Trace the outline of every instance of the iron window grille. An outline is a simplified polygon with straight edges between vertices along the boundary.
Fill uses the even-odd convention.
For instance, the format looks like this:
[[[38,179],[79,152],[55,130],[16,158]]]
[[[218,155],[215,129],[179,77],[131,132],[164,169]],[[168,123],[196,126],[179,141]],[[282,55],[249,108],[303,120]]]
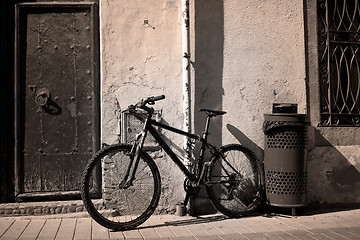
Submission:
[[[319,70],[320,102],[321,125],[326,126],[360,126],[360,9],[359,0],[318,0],[318,26],[319,40]]]

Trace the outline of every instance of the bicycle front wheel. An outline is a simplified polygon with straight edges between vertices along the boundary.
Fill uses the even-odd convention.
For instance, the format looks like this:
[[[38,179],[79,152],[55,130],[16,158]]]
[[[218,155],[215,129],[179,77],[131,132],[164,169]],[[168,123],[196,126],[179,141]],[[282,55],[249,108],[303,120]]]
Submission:
[[[130,145],[114,145],[103,149],[96,154],[89,162],[86,167],[83,176],[81,194],[85,207],[93,219],[101,225],[114,230],[126,230],[134,228],[147,220],[154,211],[157,206],[160,196],[161,182],[158,169],[151,157],[144,152],[141,152],[139,163],[136,169],[135,178],[130,186],[124,187],[121,183],[125,175],[130,163],[130,158],[129,154],[131,147]]]
[[[207,181],[206,186],[208,194],[214,205],[220,212],[230,217],[239,217],[247,214],[258,206],[261,201],[263,193],[263,173],[262,168],[252,152],[248,149],[241,145],[235,144],[223,146],[220,150],[220,154],[214,156],[213,163],[207,173]]]

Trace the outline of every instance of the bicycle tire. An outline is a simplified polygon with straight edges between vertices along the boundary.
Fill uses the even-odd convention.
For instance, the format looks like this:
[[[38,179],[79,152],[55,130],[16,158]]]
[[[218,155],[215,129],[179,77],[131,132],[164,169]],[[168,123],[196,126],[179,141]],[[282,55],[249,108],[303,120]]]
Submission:
[[[255,209],[260,203],[263,196],[263,171],[258,161],[255,156],[250,150],[243,146],[238,144],[229,144],[220,148],[220,154],[214,155],[212,163],[207,171],[206,187],[208,194],[212,202],[218,211],[230,217],[239,217],[244,216]],[[226,162],[221,156],[225,156]]]
[[[129,188],[123,190],[119,185],[128,166],[130,160],[129,153],[132,146],[124,144],[120,144],[107,147],[99,151],[88,163],[83,173],[81,193],[85,208],[93,219],[101,225],[107,228],[115,230],[127,230],[132,229],[146,221],[152,214],[158,205],[161,189],[161,181],[159,171],[152,158],[146,152],[141,152],[139,162],[133,183]]]

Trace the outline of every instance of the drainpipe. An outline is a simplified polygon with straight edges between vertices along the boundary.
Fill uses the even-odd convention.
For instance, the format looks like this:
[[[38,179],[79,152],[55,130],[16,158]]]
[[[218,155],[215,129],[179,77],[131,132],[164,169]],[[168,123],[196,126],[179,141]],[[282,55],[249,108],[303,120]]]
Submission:
[[[189,19],[189,0],[181,0],[182,28],[182,69],[183,91],[183,118],[184,116],[183,123],[183,130],[187,132],[191,132],[191,105],[190,72],[190,55],[189,48],[190,42]],[[185,154],[184,157],[184,164],[190,172],[191,170],[191,164],[192,150],[188,143],[190,139],[185,136],[184,139],[183,146]],[[192,216],[192,200],[190,197],[189,202],[189,207],[190,213]]]
[[[190,78],[190,61],[189,44],[190,40],[189,23],[189,0],[181,0],[182,25],[182,69],[183,91],[183,114],[184,118],[183,127],[184,131],[189,132],[191,131],[191,101]],[[184,141],[183,146],[185,153],[184,163],[187,168],[190,169],[190,161],[192,153],[191,154],[191,149],[188,145],[189,138],[184,136]]]

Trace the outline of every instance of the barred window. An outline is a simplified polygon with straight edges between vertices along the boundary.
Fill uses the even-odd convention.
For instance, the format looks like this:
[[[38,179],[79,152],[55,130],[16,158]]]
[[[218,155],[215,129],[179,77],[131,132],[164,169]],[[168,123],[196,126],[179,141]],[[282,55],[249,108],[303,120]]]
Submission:
[[[321,119],[321,125],[326,126],[360,126],[360,28],[360,9],[359,0],[319,0],[318,3],[319,62],[320,109]]]

